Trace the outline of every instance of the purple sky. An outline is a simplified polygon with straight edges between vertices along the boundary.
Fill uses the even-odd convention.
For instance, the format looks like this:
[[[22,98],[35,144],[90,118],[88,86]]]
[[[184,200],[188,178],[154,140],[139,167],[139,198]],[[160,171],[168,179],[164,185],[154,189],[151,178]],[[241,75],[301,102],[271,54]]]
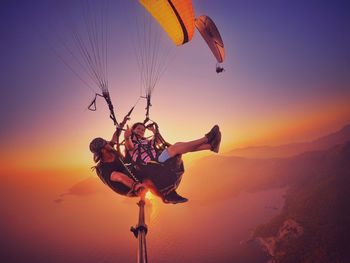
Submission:
[[[226,51],[225,72],[220,75],[215,74],[215,59],[197,31],[191,42],[176,50],[176,54],[157,86],[153,95],[152,118],[158,121],[167,141],[173,142],[197,138],[209,130],[214,123],[218,123],[223,134],[222,153],[236,147],[251,145],[255,143],[283,143],[314,138],[336,130],[350,121],[350,23],[349,1],[268,1],[193,0],[196,15],[206,14],[214,20],[222,35]],[[128,231],[130,218],[135,218],[136,210],[130,211],[130,203],[118,203],[109,189],[107,195],[89,196],[84,199],[69,197],[61,206],[52,202],[73,185],[92,176],[92,156],[87,147],[91,139],[98,136],[109,138],[114,130],[104,102],[100,99],[96,113],[86,109],[94,94],[64,65],[49,47],[59,48],[57,33],[62,32],[65,39],[69,39],[61,25],[63,2],[45,0],[25,1],[7,0],[0,3],[1,31],[1,87],[2,95],[0,117],[0,159],[3,163],[0,176],[4,178],[5,216],[4,234],[7,247],[15,248],[18,257],[29,255],[38,262],[49,259],[60,262],[78,255],[95,262],[107,250],[101,246],[108,242],[107,256],[102,259],[114,261],[115,246],[123,244],[120,249],[126,251],[128,245],[136,242]],[[139,14],[137,1],[121,0],[111,4],[110,12],[109,75],[111,95],[119,121],[139,97],[139,75],[133,49],[132,36],[135,32],[135,18]],[[259,218],[267,206],[259,201],[277,200],[275,194],[264,198],[259,195],[252,199],[244,193],[242,199],[250,203],[242,203],[232,209],[249,219],[244,221],[234,212],[231,217],[219,218],[213,213],[209,215],[218,223],[212,223],[207,211],[226,211],[226,204],[203,205],[191,199],[194,209],[184,206],[177,208],[161,206],[165,213],[155,221],[159,228],[164,217],[164,229],[175,216],[179,222],[196,222],[202,212],[204,221],[190,228],[196,233],[209,229],[215,234],[205,248],[218,248],[218,254],[222,256],[218,236],[240,238],[236,233],[225,232],[224,226],[237,225],[239,231],[251,229],[257,224],[251,220],[267,221],[270,216]],[[174,234],[185,248],[189,248],[194,243],[175,228]],[[141,102],[133,115],[132,122],[144,119],[144,101]],[[150,244],[168,243],[167,236],[150,235]],[[196,253],[176,254],[181,258],[195,257],[202,252],[199,245]],[[101,229],[96,227],[96,221],[108,219]],[[116,242],[115,237],[121,238],[128,235],[128,242]],[[111,231],[110,225],[119,224],[117,232]],[[226,255],[231,255],[230,244],[224,248]],[[194,154],[184,158],[187,167],[192,167],[188,161]],[[93,184],[106,190],[101,183]],[[169,256],[170,248],[163,253]],[[157,228],[150,233],[160,233]],[[196,257],[191,262],[199,262]]]
[[[238,134],[244,134],[244,127],[264,118],[272,119],[284,113],[293,113],[296,109],[308,111],[327,101],[335,101],[350,97],[350,50],[350,19],[348,14],[349,4],[345,1],[193,1],[196,15],[207,14],[215,21],[222,35],[226,50],[225,73],[217,76],[214,71],[215,63],[214,58],[197,32],[192,41],[176,51],[176,58],[170,64],[155,92],[153,112],[164,123],[167,119],[159,112],[168,109],[168,117],[187,116],[182,120],[186,126],[193,122],[193,116],[203,115],[207,116],[197,119],[204,125],[199,127],[205,129],[215,120],[231,132],[234,126]],[[29,133],[50,133],[55,129],[61,133],[77,127],[68,126],[81,118],[82,127],[88,127],[89,122],[101,122],[100,118],[84,110],[91,99],[93,94],[74,76],[52,51],[47,43],[55,43],[57,26],[55,19],[59,16],[63,1],[6,1],[1,3],[2,21],[2,88],[5,99],[2,103],[1,122],[6,123],[1,129],[1,138],[6,140],[18,136],[22,136],[22,127],[27,127]],[[111,37],[109,65],[111,84],[110,90],[119,119],[135,101],[138,95],[138,72],[130,38],[135,29],[131,22],[136,13],[137,4],[126,0],[112,3],[110,10]],[[104,121],[106,127],[111,124],[106,117]]]

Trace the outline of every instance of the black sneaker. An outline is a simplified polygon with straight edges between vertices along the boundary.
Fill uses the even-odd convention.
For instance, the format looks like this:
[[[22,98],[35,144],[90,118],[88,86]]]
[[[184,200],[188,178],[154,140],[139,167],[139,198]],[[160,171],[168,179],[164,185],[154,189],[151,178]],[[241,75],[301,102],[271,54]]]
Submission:
[[[181,196],[177,194],[178,193],[174,190],[164,197],[163,201],[165,202],[163,203],[169,203],[174,204],[187,202],[188,200],[188,199]]]
[[[218,125],[214,125],[210,131],[206,134],[205,135],[206,139],[207,137],[208,143],[212,143],[211,142],[216,136],[219,131],[219,127]]]
[[[219,151],[220,146],[221,142],[221,132],[219,131],[215,137],[210,143],[211,147],[211,151],[215,152],[216,153],[220,152]]]

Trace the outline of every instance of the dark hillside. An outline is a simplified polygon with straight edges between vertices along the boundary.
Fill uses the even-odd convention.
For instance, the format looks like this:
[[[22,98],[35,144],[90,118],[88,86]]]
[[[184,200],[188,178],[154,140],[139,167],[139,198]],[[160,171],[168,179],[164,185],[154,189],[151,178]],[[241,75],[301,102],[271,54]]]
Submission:
[[[350,258],[350,246],[347,239],[350,235],[350,208],[349,204],[350,168],[350,142],[323,153],[314,153],[307,156],[299,156],[297,159],[304,157],[303,161],[300,160],[299,172],[309,176],[301,177],[292,184],[286,196],[286,201],[285,206],[281,214],[270,222],[264,225],[259,226],[254,233],[255,237],[274,238],[275,249],[272,249],[275,262],[287,263],[298,262],[322,262],[326,263],[339,262],[349,262]],[[294,219],[303,229],[303,234],[298,237],[285,236],[284,238],[278,237],[282,224],[289,219]],[[322,158],[316,163],[309,163],[308,167],[305,166],[313,157],[317,159],[322,155]],[[293,165],[297,165],[296,160],[292,160]]]
[[[251,158],[260,158],[264,159],[275,158],[284,158],[294,156],[302,153],[308,151],[315,151],[326,150],[335,146],[343,144],[350,140],[350,125],[347,125],[338,131],[328,135],[319,138],[315,140],[310,142],[294,143],[277,146],[258,146],[243,148],[235,149],[229,152],[228,155],[233,156],[237,156]]]

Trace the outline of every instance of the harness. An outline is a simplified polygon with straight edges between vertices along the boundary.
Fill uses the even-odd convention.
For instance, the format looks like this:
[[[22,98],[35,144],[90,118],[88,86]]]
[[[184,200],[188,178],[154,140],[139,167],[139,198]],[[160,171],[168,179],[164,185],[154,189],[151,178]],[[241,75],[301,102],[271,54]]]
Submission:
[[[102,95],[98,94],[98,96],[104,97],[109,107],[110,113],[110,117],[113,121],[116,128],[116,151],[117,157],[125,169],[127,176],[135,182],[141,182],[143,176],[147,174],[155,180],[154,182],[158,190],[164,195],[165,195],[177,188],[181,180],[184,169],[183,163],[180,156],[168,160],[164,163],[160,163],[157,161],[160,154],[170,145],[162,136],[159,132],[159,128],[158,124],[149,118],[149,109],[151,105],[150,100],[150,95],[147,96],[147,108],[146,117],[143,123],[147,129],[154,124],[156,132],[153,140],[151,140],[145,145],[142,144],[135,134],[132,135],[132,139],[133,143],[138,145],[138,149],[134,153],[139,154],[135,161],[133,159],[128,150],[125,152],[125,156],[122,155],[120,147],[126,141],[120,141],[120,136],[126,123],[130,118],[132,112],[137,103],[130,110],[124,117],[122,122],[118,123],[115,117],[113,106],[108,92],[104,92]],[[152,160],[145,165],[142,155],[144,152]],[[96,103],[96,97],[95,97],[94,101],[89,105],[89,109],[93,110],[92,108]],[[136,177],[134,173],[141,173]],[[154,149],[155,153],[150,149]],[[143,171],[148,171],[144,174]]]
[[[138,148],[132,153],[131,160],[137,164],[147,164],[146,160],[149,158],[153,161],[157,161],[158,154],[155,150],[155,140],[148,140],[145,138],[138,138],[137,134],[132,134],[132,141],[134,145],[134,146]],[[143,142],[147,140],[147,144]],[[135,154],[136,156],[136,161],[135,158]],[[154,151],[151,150],[154,149]]]
[[[118,161],[120,162],[127,173],[127,176],[132,179],[132,180],[136,182],[140,182],[140,181],[131,170],[129,166],[121,156],[116,150],[114,154],[115,158],[115,161],[113,162]],[[100,166],[101,168],[102,163],[100,161],[97,165],[92,167],[92,169],[96,169],[97,171],[101,171]],[[107,183],[103,177],[103,179],[101,178],[103,182],[107,184]]]
[[[130,157],[132,162],[136,165],[142,165],[146,164],[146,163],[145,159],[150,158],[152,162],[158,162],[158,158],[163,151],[172,144],[165,141],[165,140],[159,132],[159,128],[158,124],[153,121],[151,123],[146,126],[146,128],[149,128],[150,126],[154,126],[156,131],[153,137],[153,139],[148,141],[146,145],[143,141],[149,138],[140,138],[135,134],[133,133],[131,137],[133,144],[137,146],[137,150],[133,152],[132,156],[131,157],[128,150],[126,152]],[[137,154],[136,161],[134,157],[136,153]]]

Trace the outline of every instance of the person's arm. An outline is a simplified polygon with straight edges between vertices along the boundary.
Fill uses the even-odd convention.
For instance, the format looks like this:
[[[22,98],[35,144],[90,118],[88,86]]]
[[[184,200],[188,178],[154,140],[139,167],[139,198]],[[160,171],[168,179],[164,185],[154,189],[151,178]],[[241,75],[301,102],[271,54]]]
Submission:
[[[118,140],[117,133],[117,129],[113,134],[113,135],[110,141],[112,144],[117,144]]]
[[[124,133],[125,144],[125,148],[129,151],[132,151],[134,149],[134,145],[131,138],[132,134],[132,132],[129,126],[127,124],[127,128]]]
[[[134,183],[134,182],[131,178],[124,174],[123,173],[114,171],[111,175],[110,177],[111,181],[118,182],[122,183],[123,184],[131,189]]]
[[[146,189],[146,185],[143,184],[139,182],[136,182],[126,175],[120,172],[113,171],[110,177],[110,179],[111,181],[118,182],[123,184],[129,188],[131,189],[129,193],[131,194],[133,192],[136,194],[145,189]]]
[[[159,134],[158,130],[154,127],[154,125],[151,126],[147,128],[147,129],[151,131],[153,134],[153,139],[155,142],[155,144],[157,144],[161,143],[161,139],[160,141],[158,134],[159,136]]]

